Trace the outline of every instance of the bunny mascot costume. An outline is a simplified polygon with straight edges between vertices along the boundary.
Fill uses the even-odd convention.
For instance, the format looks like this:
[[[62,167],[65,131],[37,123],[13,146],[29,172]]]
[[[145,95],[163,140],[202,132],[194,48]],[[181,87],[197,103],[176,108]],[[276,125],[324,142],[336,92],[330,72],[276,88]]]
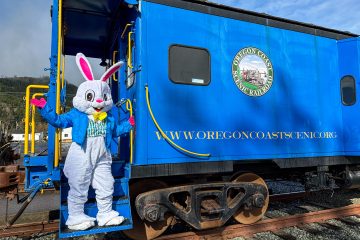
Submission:
[[[72,132],[73,143],[71,145],[66,158],[64,169],[64,173],[68,180],[70,188],[68,195],[68,208],[69,216],[66,223],[69,229],[76,230],[84,230],[94,226],[97,219],[98,226],[118,225],[122,223],[125,219],[112,209],[112,197],[114,186],[114,179],[111,172],[112,157],[109,149],[112,137],[117,137],[125,133],[129,132],[134,124],[134,119],[132,118],[125,122],[117,124],[109,111],[113,105],[110,88],[106,81],[113,74],[120,69],[124,62],[119,62],[115,64],[104,73],[100,80],[95,80],[89,62],[83,54],[79,53],[76,56],[76,62],[82,74],[86,80],[78,88],[76,95],[73,99],[73,109],[65,114],[57,115],[55,111],[47,104],[45,99],[34,99],[30,102],[39,108],[42,116],[48,123],[58,128],[64,128],[73,127]],[[96,219],[88,216],[84,212],[84,205],[87,200],[88,191],[90,183],[95,190],[98,209]]]

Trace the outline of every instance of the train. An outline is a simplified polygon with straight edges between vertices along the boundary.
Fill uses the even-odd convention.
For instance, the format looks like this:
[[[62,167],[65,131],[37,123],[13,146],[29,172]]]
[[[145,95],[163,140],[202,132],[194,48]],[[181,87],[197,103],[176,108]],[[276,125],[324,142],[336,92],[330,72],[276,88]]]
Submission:
[[[27,116],[30,110],[29,101],[34,90],[47,91],[35,97],[45,94],[48,102],[60,115],[67,100],[64,79],[64,56],[75,56],[79,51],[89,57],[98,59],[102,66],[109,67],[120,59],[126,64],[109,82],[116,107],[111,110],[117,122],[134,115],[137,127],[129,134],[112,140],[111,151],[113,157],[112,172],[115,179],[113,208],[127,219],[122,225],[107,227],[95,227],[82,231],[71,231],[64,226],[68,215],[66,198],[69,187],[62,171],[63,161],[60,143],[60,130],[48,125],[48,150],[40,154],[28,149],[29,140],[24,143],[25,189],[33,196],[42,189],[51,188],[59,189],[61,194],[59,237],[64,238],[104,232],[120,231],[131,239],[155,239],[178,220],[197,230],[221,227],[232,218],[239,223],[250,224],[260,220],[264,215],[269,203],[269,189],[264,179],[295,179],[302,182],[307,189],[355,188],[360,186],[360,128],[357,122],[360,112],[358,100],[360,40],[356,34],[290,20],[204,1],[192,0],[53,0],[51,11],[52,26],[50,68],[50,81],[48,85],[32,85],[27,88]],[[97,211],[94,190],[90,189],[85,211],[89,216],[95,216]],[[25,122],[25,136],[29,135],[29,117]]]

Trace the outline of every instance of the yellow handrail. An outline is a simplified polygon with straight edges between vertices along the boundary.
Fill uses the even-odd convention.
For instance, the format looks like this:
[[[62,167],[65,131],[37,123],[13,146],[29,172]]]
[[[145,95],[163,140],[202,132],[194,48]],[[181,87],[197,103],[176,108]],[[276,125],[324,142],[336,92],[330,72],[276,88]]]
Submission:
[[[124,37],[124,35],[125,33],[128,28],[129,27],[133,25],[131,24],[126,24],[126,25],[121,35],[122,40]]]
[[[128,67],[132,69],[133,68],[132,63],[132,51],[131,36],[134,32],[129,32],[128,37],[128,56],[127,63]]]
[[[61,73],[62,79],[61,84],[61,88],[63,88],[65,84],[65,77],[64,79],[65,75],[65,55],[63,55],[62,60],[62,72],[61,70],[62,75]]]
[[[115,64],[116,58],[116,54],[119,52],[115,50],[116,51],[113,51],[112,65],[113,64]],[[113,79],[114,81],[118,81],[118,79],[116,77],[116,73],[113,74]]]
[[[61,59],[62,43],[62,0],[59,0],[58,19],[58,38],[57,67],[56,88],[56,113],[59,114],[61,113],[60,96],[61,87],[60,76]],[[55,138],[54,167],[58,167],[59,163],[60,153],[60,135],[61,129],[56,129],[55,134]]]
[[[188,154],[189,154],[201,157],[210,157],[210,154],[202,154],[190,151],[183,148],[179,146],[170,139],[163,131],[157,122],[153,114],[150,103],[149,96],[149,91],[147,86],[145,86],[146,94],[146,99],[148,110],[153,121],[155,125],[161,134],[163,138],[167,141],[173,146],[178,149]]]
[[[35,105],[32,105],[31,120],[31,154],[34,154],[35,152],[35,120],[36,109]],[[33,94],[31,99],[33,99],[40,96],[44,96],[44,93],[36,93],[34,94]]]
[[[28,146],[29,138],[29,117],[30,99],[30,95],[31,89],[47,89],[50,87],[47,85],[30,85],[26,87],[25,106],[25,122],[24,147],[24,155],[27,155],[29,152]]]
[[[133,128],[130,132],[130,164],[134,163],[133,162]],[[126,108],[129,112],[130,113],[130,117],[134,116],[133,115],[133,112],[131,100],[127,99],[126,104]]]

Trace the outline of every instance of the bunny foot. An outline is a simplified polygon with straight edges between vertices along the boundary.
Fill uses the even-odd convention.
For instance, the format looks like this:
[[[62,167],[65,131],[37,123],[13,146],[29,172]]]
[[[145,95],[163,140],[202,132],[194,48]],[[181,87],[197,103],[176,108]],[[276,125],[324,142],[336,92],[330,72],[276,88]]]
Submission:
[[[90,228],[94,226],[95,226],[95,225],[94,221],[85,221],[85,222],[77,224],[72,225],[68,225],[68,228],[72,230],[85,230]]]
[[[118,216],[114,218],[113,218],[104,225],[107,226],[119,225],[124,222],[125,218],[122,216]]]

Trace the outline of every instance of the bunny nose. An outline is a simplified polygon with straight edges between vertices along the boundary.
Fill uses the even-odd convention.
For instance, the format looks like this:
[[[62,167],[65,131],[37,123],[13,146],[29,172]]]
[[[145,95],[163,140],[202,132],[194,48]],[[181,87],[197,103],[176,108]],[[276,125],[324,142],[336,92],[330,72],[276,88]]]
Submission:
[[[96,102],[100,103],[104,101],[102,99],[98,99],[97,98]]]

